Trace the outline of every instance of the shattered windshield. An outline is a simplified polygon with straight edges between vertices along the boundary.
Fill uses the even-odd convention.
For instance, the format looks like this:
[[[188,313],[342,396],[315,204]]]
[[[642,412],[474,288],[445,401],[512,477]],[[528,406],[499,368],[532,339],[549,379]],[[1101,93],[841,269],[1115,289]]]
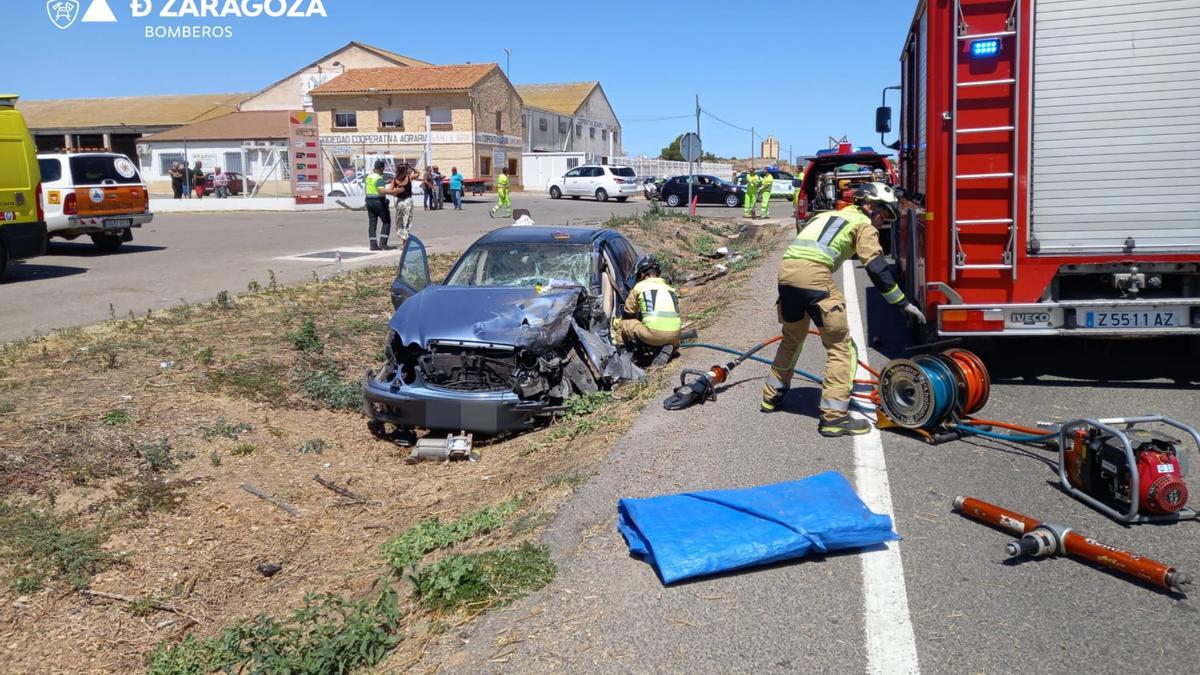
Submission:
[[[445,284],[452,286],[499,286],[503,287],[571,285],[589,287],[592,274],[592,250],[591,246],[541,243],[517,243],[513,244],[496,244],[476,246],[469,250],[456,266]]]

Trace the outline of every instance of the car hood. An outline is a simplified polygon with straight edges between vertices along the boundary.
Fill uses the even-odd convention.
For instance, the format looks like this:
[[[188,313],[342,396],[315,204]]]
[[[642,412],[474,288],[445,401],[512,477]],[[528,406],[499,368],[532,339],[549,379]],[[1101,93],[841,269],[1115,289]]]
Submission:
[[[430,341],[456,341],[498,344],[541,351],[562,342],[571,328],[574,311],[583,291],[580,287],[553,288],[539,293],[532,287],[486,287],[430,286],[411,297],[396,310],[388,325],[405,345],[415,344],[426,350]]]

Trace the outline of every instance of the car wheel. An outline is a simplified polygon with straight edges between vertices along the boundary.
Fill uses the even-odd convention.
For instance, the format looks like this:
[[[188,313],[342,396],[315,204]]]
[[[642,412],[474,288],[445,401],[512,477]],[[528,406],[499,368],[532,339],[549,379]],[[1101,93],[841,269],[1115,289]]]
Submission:
[[[739,206],[740,202],[739,197],[735,194],[731,193],[726,195],[724,202],[727,207],[735,207]]]
[[[120,234],[96,233],[90,235],[91,240],[98,249],[102,251],[115,251],[121,246],[123,242]]]
[[[8,257],[7,250],[1,242],[0,245],[0,282],[3,282],[3,278],[5,274],[8,262]]]
[[[606,202],[609,197],[607,192],[604,188],[600,188],[596,190],[595,196],[596,200],[602,202]]]
[[[562,192],[558,186],[552,186],[549,191],[550,197],[553,199],[560,199],[562,196]]]
[[[346,196],[344,192],[340,190],[334,190],[329,193],[329,197],[344,197]]]
[[[668,206],[673,207],[678,207],[681,202],[680,197],[676,194],[671,194],[666,198],[666,202]]]
[[[629,196],[622,196],[618,197],[616,197],[617,202],[623,203],[627,201],[628,197]]]

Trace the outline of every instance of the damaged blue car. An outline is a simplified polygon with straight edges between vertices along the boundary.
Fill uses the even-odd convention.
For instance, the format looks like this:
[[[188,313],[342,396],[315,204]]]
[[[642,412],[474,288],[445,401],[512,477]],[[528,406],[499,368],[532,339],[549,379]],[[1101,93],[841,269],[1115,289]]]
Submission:
[[[374,435],[394,439],[410,435],[414,428],[494,434],[527,429],[561,410],[568,396],[608,388],[620,380],[644,376],[629,354],[614,347],[610,328],[635,280],[638,250],[618,231],[600,228],[510,226],[485,234],[462,255],[441,284],[431,285],[425,248],[417,237],[408,238],[391,291],[395,312],[389,324],[385,364],[367,374],[364,385],[366,411]]]

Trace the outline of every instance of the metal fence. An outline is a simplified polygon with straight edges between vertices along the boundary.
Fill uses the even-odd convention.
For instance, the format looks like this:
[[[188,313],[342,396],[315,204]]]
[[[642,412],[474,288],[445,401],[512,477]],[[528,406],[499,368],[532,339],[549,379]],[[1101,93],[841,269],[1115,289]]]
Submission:
[[[686,175],[689,171],[689,163],[685,162],[657,159],[630,157],[610,157],[608,164],[629,166],[634,169],[639,178],[646,178],[653,177],[660,178],[679,175]],[[734,168],[732,164],[705,162],[697,162],[692,169],[698,174],[712,175],[725,180],[731,180],[734,175]]]

